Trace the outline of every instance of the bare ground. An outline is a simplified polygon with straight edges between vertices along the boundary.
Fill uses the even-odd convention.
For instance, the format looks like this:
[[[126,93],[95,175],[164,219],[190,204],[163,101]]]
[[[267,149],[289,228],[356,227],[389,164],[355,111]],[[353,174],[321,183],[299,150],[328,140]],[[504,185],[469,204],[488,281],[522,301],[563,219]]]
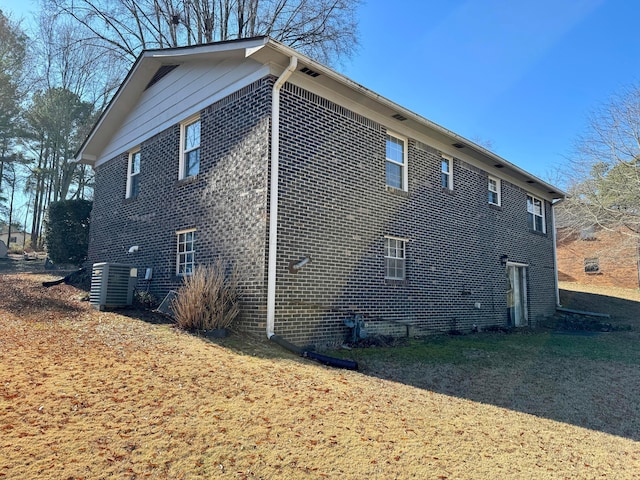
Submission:
[[[0,277],[0,477],[25,479],[162,478],[310,478],[417,478],[454,479],[503,478],[567,479],[584,478],[640,478],[638,364],[553,353],[541,342],[523,343],[506,364],[486,350],[464,347],[462,362],[413,364],[388,362],[383,369],[369,359],[362,373],[337,370],[311,364],[258,339],[236,337],[219,345],[178,331],[168,325],[154,324],[114,313],[97,312],[78,299],[82,292],[64,284],[46,290],[38,283],[51,277],[16,274]]]

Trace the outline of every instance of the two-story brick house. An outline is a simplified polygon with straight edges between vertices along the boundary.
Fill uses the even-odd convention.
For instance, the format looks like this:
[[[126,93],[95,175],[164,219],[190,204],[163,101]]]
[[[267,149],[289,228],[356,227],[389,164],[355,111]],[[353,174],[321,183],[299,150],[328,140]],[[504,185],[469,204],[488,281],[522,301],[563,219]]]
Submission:
[[[243,307],[239,325],[246,330],[274,332],[294,342],[340,342],[348,331],[342,321],[354,313],[363,315],[370,329],[405,332],[403,322],[413,325],[415,333],[508,324],[527,325],[554,311],[556,300],[552,205],[563,193],[482,147],[382,97],[330,69],[273,40],[263,37],[191,47],[143,52],[78,153],[78,160],[94,166],[96,181],[89,256],[91,262],[109,261],[133,264],[142,276],[148,267],[154,271],[148,288],[159,296],[178,286],[196,264],[207,264],[220,254],[237,264],[242,278]]]

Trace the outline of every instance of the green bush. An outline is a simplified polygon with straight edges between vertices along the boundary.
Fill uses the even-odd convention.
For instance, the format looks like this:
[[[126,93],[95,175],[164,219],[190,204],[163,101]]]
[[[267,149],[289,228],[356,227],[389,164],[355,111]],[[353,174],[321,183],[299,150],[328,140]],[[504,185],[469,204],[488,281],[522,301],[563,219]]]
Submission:
[[[86,260],[88,251],[90,214],[93,202],[85,200],[64,200],[51,203],[48,208],[48,215],[45,227],[45,241],[50,259],[55,263],[80,265]]]

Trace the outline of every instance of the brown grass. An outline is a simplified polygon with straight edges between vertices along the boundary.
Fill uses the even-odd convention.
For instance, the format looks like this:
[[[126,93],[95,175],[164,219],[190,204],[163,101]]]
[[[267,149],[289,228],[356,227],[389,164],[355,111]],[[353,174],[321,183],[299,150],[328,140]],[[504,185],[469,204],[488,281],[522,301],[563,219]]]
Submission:
[[[640,442],[487,404],[348,371],[336,370],[305,362],[257,339],[241,353],[184,333],[165,325],[154,325],[113,313],[98,312],[77,300],[79,292],[64,284],[46,290],[38,284],[45,276],[0,275],[0,478],[88,479],[101,478],[270,478],[295,479],[427,478],[442,479],[517,478],[555,479],[640,477]]]

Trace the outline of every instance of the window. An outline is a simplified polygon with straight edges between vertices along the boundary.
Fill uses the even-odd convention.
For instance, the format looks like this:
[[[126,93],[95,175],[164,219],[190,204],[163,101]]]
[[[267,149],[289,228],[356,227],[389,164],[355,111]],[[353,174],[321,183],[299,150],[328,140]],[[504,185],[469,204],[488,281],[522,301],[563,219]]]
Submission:
[[[585,258],[584,261],[584,270],[586,274],[594,274],[599,273],[599,258]]]
[[[201,124],[199,117],[189,119],[181,125],[180,140],[181,145],[180,150],[180,173],[179,178],[182,179],[199,174],[200,162]]]
[[[196,233],[195,229],[182,231],[177,232],[177,258],[176,271],[177,275],[192,275],[195,263],[195,251]]]
[[[452,176],[453,158],[443,155],[441,163],[441,185],[443,189],[453,190],[453,180]]]
[[[405,252],[406,240],[392,237],[385,237],[385,279],[401,280],[405,280]]]
[[[17,243],[17,238],[16,236],[12,236],[11,238],[10,236],[9,243]]]
[[[407,190],[406,148],[405,147],[406,141],[393,135],[387,134],[386,141],[386,185],[400,190]]]
[[[529,229],[538,232],[545,233],[544,209],[544,205],[543,201],[539,199],[529,195],[527,195],[527,201],[528,223]]]
[[[129,153],[128,168],[127,181],[126,194],[126,198],[135,198],[139,195],[140,165],[141,153],[139,148]]]
[[[500,206],[501,204],[501,182],[499,179],[492,177],[488,177],[488,203],[493,205]]]
[[[591,224],[591,226],[581,229],[579,236],[580,240],[587,241],[591,241],[596,240],[595,226]]]

